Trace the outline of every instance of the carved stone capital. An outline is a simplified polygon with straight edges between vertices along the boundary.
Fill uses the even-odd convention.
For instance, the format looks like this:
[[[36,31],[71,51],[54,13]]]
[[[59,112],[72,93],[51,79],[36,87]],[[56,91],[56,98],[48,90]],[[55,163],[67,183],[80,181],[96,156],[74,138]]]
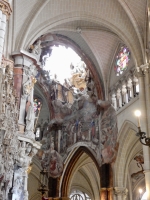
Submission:
[[[142,76],[149,72],[149,63],[145,63],[147,64],[144,64],[139,67],[137,67],[136,74],[138,77]]]
[[[107,191],[107,188],[101,188],[100,190],[101,192],[106,191]]]
[[[36,56],[35,56],[32,54],[24,50],[20,50],[19,52],[13,52],[12,55],[13,59],[14,57],[14,61],[15,67],[19,67],[17,66],[24,68],[25,70],[25,68],[29,70],[30,71],[34,72],[34,69],[32,68],[37,68],[34,66],[40,67],[40,63],[37,60]],[[38,74],[36,72],[36,71],[36,69],[34,75]]]
[[[107,191],[112,192],[113,192],[113,187],[109,188],[107,188]]]
[[[142,71],[147,72],[149,68],[149,63],[147,63],[142,65],[141,64],[140,68]]]
[[[7,16],[7,20],[8,19],[12,12],[11,6],[10,5],[8,1],[6,0],[0,0],[0,9],[4,15],[5,14]]]
[[[128,193],[128,190],[124,187],[114,187],[114,191],[115,195],[120,196],[118,195],[126,197]]]

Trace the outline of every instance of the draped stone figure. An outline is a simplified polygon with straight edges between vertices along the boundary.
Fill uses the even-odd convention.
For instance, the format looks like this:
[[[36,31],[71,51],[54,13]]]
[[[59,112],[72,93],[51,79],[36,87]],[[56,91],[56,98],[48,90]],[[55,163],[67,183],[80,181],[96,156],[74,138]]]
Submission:
[[[101,149],[102,159],[102,163],[110,163],[115,161],[117,154],[118,149],[117,134],[118,134],[117,121],[116,113],[114,108],[109,101],[105,101],[99,100],[98,99],[97,104],[101,109],[102,116],[100,120],[101,132]]]
[[[41,40],[38,40],[36,44],[35,44],[33,49],[32,51],[33,55],[34,53],[39,61],[40,58],[41,52]]]
[[[34,108],[32,103],[31,102],[28,108],[26,119],[26,127],[25,134],[32,137],[35,137],[33,133],[34,129],[34,123],[35,117]]]
[[[55,177],[55,178],[60,176],[62,174],[63,168],[63,161],[60,155],[56,150],[52,150],[49,155],[49,176],[54,177]]]

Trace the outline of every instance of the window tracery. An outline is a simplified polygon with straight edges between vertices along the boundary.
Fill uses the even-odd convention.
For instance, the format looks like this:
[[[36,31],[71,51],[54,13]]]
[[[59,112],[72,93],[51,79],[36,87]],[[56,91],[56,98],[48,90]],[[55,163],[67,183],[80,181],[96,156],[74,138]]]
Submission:
[[[73,200],[90,200],[92,199],[88,196],[89,195],[84,192],[78,190],[74,190],[70,195],[70,199]]]
[[[36,114],[37,115],[41,108],[41,101],[39,99],[35,98],[34,99],[34,111]]]

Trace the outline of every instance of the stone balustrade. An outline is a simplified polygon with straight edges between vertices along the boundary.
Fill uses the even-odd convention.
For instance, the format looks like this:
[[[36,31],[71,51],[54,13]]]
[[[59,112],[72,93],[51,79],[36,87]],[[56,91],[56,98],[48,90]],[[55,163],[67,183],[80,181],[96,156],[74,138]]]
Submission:
[[[134,73],[133,75],[132,73],[127,76],[125,76],[114,85],[110,90],[109,96],[113,106],[114,106],[115,110],[117,111],[125,105],[129,103],[132,99],[138,96],[139,92],[139,83],[138,78]]]

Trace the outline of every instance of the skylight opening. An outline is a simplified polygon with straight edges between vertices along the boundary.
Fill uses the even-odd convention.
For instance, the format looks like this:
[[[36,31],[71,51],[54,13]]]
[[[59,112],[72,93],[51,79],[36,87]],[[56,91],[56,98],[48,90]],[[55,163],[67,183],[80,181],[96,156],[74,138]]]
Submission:
[[[64,46],[58,45],[60,46],[53,46],[52,48],[52,52],[50,56],[50,57],[47,58],[45,63],[44,70],[50,71],[50,79],[57,79],[62,84],[64,83],[64,79],[68,79],[71,78],[72,74],[72,71],[71,66],[78,66],[83,62],[76,52],[74,51],[70,48],[69,47],[67,48]]]
[[[147,196],[146,192],[145,192],[142,197],[141,200],[147,200]]]

